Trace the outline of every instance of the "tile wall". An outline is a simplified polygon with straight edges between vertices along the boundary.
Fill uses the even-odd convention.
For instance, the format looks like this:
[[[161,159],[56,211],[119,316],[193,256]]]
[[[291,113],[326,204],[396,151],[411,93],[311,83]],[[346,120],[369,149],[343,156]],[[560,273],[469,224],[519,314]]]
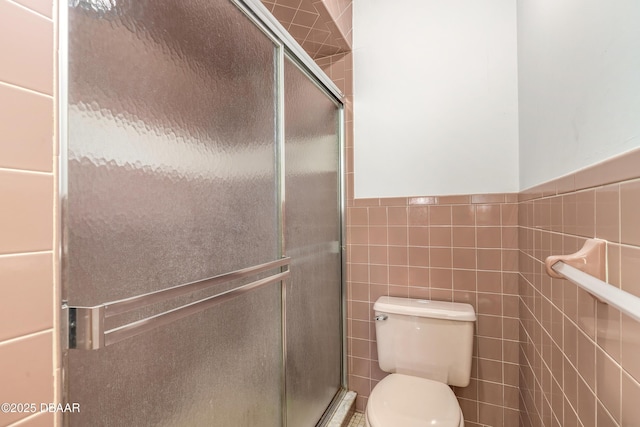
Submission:
[[[357,409],[363,412],[371,389],[386,374],[379,369],[375,353],[375,335],[371,307],[378,295],[395,295],[471,302],[480,315],[474,346],[473,378],[470,386],[456,391],[469,426],[513,426],[518,424],[518,324],[517,265],[518,260],[517,195],[478,195],[468,196],[354,200],[353,135],[353,109],[352,54],[346,53],[315,59],[318,64],[345,94],[345,151],[349,258],[348,271],[348,369],[350,389],[358,392]]]
[[[352,0],[315,0],[314,4],[321,3],[328,12],[332,20],[340,33],[345,40],[349,47],[352,45]]]
[[[587,236],[609,240],[609,282],[640,296],[640,193],[639,152],[632,153],[519,194],[519,204],[514,195],[486,195],[354,200],[353,184],[352,59],[349,51],[351,2],[324,0],[324,12],[330,13],[344,40],[333,43],[328,34],[322,43],[304,46],[346,95],[346,167],[348,216],[348,323],[350,388],[358,391],[358,410],[363,411],[371,388],[385,375],[377,367],[372,305],[380,294],[470,302],[479,313],[474,348],[473,379],[470,387],[456,391],[469,426],[515,426],[533,426],[634,426],[640,419],[640,338],[640,326],[615,310],[598,303],[566,281],[552,279],[543,274],[542,262],[548,254],[573,252]],[[0,146],[0,193],[4,202],[0,213],[0,355],[0,384],[16,384],[10,388],[0,386],[0,402],[48,402],[57,400],[54,336],[54,205],[55,185],[54,104],[54,20],[52,1],[0,0]],[[300,0],[265,2],[266,7],[291,19],[288,24],[301,26],[297,39],[303,44],[320,18],[319,9],[307,10]],[[0,425],[53,425],[52,414],[0,414]],[[315,18],[298,12],[316,13]]]
[[[57,402],[58,391],[55,385],[58,377],[54,330],[55,315],[54,258],[55,221],[54,217],[55,173],[54,114],[55,106],[54,69],[55,18],[53,0],[0,0],[0,279],[0,402],[38,404],[37,413],[0,411],[0,425],[41,426],[53,426],[54,414],[38,412],[40,403]]]
[[[262,0],[262,2],[284,27],[313,59],[321,58],[350,51],[352,40],[352,0]]]
[[[363,411],[373,387],[386,375],[378,366],[372,306],[378,297],[385,295],[471,303],[478,315],[475,334],[471,385],[465,388],[455,389],[468,426],[512,426],[518,423],[518,351],[519,347],[517,278],[518,266],[518,211],[517,196],[512,194],[371,199],[356,199],[348,210],[348,305],[349,387],[358,393],[357,409]]]
[[[470,299],[480,314],[475,344],[473,381],[469,388],[456,390],[469,425],[599,427],[640,425],[640,325],[615,310],[597,302],[567,281],[552,279],[544,274],[542,262],[547,255],[575,252],[587,236],[608,240],[608,281],[640,297],[640,151],[633,152],[518,194],[518,218],[500,216],[501,224],[478,224],[478,209],[487,202],[469,195],[468,199],[444,198],[353,200],[352,60],[350,53],[315,59],[347,96],[346,168],[349,233],[348,297],[349,387],[359,393],[357,408],[364,411],[369,390],[383,377],[375,360],[375,333],[371,317],[371,305],[377,296],[385,294],[459,300]],[[475,247],[463,246],[463,235],[471,236],[471,223],[462,226],[453,214],[466,208],[475,210]],[[473,276],[472,269],[459,265],[474,249],[476,254],[475,293],[463,284],[463,276]],[[496,252],[498,227],[501,247],[509,252],[507,265],[489,264],[486,255]],[[442,211],[451,208],[451,236],[447,225],[430,222],[431,208]],[[415,217],[410,212],[422,209],[423,223],[413,224]],[[516,270],[509,266],[515,248],[519,249]],[[503,206],[513,206],[514,195],[505,195]],[[502,323],[502,335],[498,335],[498,318]],[[497,377],[499,364],[502,368],[502,378]],[[519,324],[519,332],[514,334],[514,323]],[[443,250],[452,258],[441,258]],[[406,211],[406,226],[401,219]],[[444,281],[439,275],[446,271]]]
[[[608,283],[640,297],[640,178],[640,149],[521,193],[519,213],[520,270],[519,281],[520,307],[521,367],[520,378],[521,426],[607,427],[620,426],[631,427],[640,425],[640,325],[615,309],[598,302],[588,294],[566,280],[552,279],[544,273],[543,260],[551,254],[569,254],[579,250],[586,238],[596,238],[608,241]]]
[[[345,187],[345,199],[348,206],[353,205],[354,195],[354,142],[353,109],[353,58],[351,52],[348,52],[317,59],[315,61],[332,80],[344,95],[345,123],[344,159]]]

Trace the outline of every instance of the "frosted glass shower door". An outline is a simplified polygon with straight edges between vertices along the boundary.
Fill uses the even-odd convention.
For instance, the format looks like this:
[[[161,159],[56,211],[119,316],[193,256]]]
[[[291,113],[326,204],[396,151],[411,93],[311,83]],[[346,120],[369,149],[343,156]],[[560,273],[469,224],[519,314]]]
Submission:
[[[280,231],[276,153],[276,44],[229,0],[76,0],[69,2],[69,47],[67,183],[64,206],[63,301],[74,307],[92,307],[232,272],[280,259]],[[66,415],[65,423],[74,426],[279,426],[283,425],[282,280],[240,294],[209,309],[97,350],[69,349],[65,356],[65,401],[80,403],[81,412]],[[268,274],[263,271],[165,302],[158,303],[105,320],[105,329],[113,330],[259,280]]]
[[[287,427],[315,426],[341,387],[342,342],[341,305],[340,197],[339,108],[314,82],[288,58],[284,67],[285,97],[285,252],[291,259],[291,277],[286,286],[286,361]]]

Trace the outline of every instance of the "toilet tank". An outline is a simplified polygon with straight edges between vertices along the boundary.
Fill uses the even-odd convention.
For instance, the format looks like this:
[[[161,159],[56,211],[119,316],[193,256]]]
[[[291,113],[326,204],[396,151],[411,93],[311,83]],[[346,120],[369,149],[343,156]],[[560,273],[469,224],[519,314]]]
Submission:
[[[470,381],[474,328],[476,317],[473,307],[468,304],[382,296],[374,303],[376,335],[379,365],[383,371],[423,377],[456,386],[466,387]]]

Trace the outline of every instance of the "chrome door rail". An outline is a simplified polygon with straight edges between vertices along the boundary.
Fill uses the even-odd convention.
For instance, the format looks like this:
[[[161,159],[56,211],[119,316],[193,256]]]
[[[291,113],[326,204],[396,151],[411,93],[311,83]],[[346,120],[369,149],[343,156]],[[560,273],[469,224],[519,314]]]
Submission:
[[[291,259],[287,257],[274,261],[242,269],[205,279],[149,293],[104,304],[105,318],[111,317],[126,312],[169,299],[185,295],[220,284],[246,277],[280,267],[288,266]]]
[[[281,259],[201,280],[121,300],[106,303],[91,307],[67,307],[69,320],[69,348],[78,349],[98,349],[118,342],[155,328],[194,314],[226,301],[267,285],[279,282],[290,276],[289,268],[290,258],[286,257]],[[277,268],[287,268],[287,270],[215,295],[196,301],[162,313],[105,331],[105,319],[111,317],[156,303],[165,301],[214,286]]]
[[[259,22],[266,26],[284,45],[288,50],[292,52],[294,57],[298,58],[300,61],[327,90],[338,100],[343,104],[345,100],[345,96],[337,86],[316,63],[302,47],[293,37],[259,0],[230,0],[242,10],[247,10],[251,12]]]

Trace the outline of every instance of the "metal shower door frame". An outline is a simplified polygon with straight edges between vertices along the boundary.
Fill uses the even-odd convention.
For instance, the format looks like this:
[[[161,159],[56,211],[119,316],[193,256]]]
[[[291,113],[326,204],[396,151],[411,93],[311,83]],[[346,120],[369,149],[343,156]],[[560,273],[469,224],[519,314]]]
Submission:
[[[339,224],[339,245],[342,266],[341,289],[342,360],[341,373],[341,388],[317,425],[325,425],[346,391],[347,383],[346,368],[347,364],[346,281],[346,239],[345,166],[345,113],[344,108],[345,96],[331,80],[277,20],[269,12],[259,0],[229,0],[253,22],[275,45],[276,92],[274,96],[276,100],[276,166],[279,233],[278,251],[281,258],[286,250],[284,207],[285,192],[284,169],[284,68],[285,56],[292,60],[338,107],[339,170],[338,174]],[[61,381],[57,384],[56,393],[62,401],[67,401],[64,384],[67,369],[65,353],[70,349],[69,332],[70,328],[68,300],[64,264],[67,251],[68,234],[65,221],[68,210],[68,172],[69,124],[68,120],[69,36],[69,25],[68,2],[58,2],[58,45],[57,118],[59,151],[57,192],[58,190],[56,232],[58,236],[56,278],[60,308],[56,313],[60,333],[57,350],[62,369]],[[281,322],[282,326],[282,404],[283,422],[286,426],[286,368],[286,364],[285,293],[287,276],[283,262],[276,267],[283,267],[280,275],[283,301]],[[104,309],[95,309],[88,317],[104,315]]]
[[[279,95],[283,113],[278,118],[283,121],[278,128],[282,134],[281,165],[282,169],[281,188],[284,196],[285,186],[284,129],[284,62],[288,60],[301,72],[322,92],[335,104],[338,110],[338,127],[337,131],[338,139],[338,186],[337,190],[339,219],[339,247],[341,263],[341,315],[342,357],[340,370],[341,374],[341,386],[316,426],[327,426],[347,391],[347,323],[346,317],[347,305],[346,271],[347,266],[346,247],[346,195],[345,178],[346,174],[345,163],[345,113],[344,96],[335,85],[297,43],[293,40],[294,46],[303,52],[304,56],[298,56],[298,52],[286,44],[283,50],[284,54],[279,58],[281,62],[278,67],[282,80],[279,86]],[[283,298],[283,344],[285,357],[284,361],[286,366],[286,316],[284,312],[287,307]],[[329,88],[320,77],[325,77],[332,84]],[[283,221],[283,248],[285,248],[284,225],[286,221]],[[315,74],[314,68],[321,72],[320,76]],[[338,91],[341,97],[337,97],[334,89]],[[315,68],[308,67],[308,60]],[[291,37],[286,31],[285,36]],[[284,204],[281,210],[284,214]],[[286,285],[283,290],[286,294]],[[286,368],[282,371],[286,374]],[[282,256],[286,256],[284,251]]]

